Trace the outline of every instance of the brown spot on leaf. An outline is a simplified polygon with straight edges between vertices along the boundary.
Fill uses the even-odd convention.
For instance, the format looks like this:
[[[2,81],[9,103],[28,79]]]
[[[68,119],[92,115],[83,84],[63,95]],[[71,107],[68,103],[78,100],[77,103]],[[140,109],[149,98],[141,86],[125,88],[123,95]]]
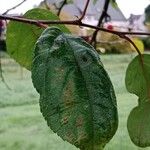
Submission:
[[[62,118],[61,123],[63,124],[67,124],[68,122],[68,116],[66,116]]]
[[[64,101],[64,105],[68,107],[70,107],[74,105],[73,92],[73,85],[72,81],[69,81],[64,91],[63,99]]]
[[[82,116],[79,116],[76,120],[76,127],[81,127],[82,126],[84,122],[82,121],[84,121]]]

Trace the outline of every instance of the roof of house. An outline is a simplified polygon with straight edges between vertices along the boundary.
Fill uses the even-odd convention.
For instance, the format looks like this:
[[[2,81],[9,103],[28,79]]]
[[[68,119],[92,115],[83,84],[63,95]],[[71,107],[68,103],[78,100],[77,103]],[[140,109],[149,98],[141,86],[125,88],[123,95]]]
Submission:
[[[86,2],[85,0],[84,1],[82,0],[73,0],[73,2],[75,3],[66,5],[63,7],[63,11],[70,12],[68,13],[74,16],[80,16],[82,13],[84,9]],[[97,1],[94,5],[92,0],[91,0],[88,7],[86,14],[88,17],[88,15],[92,15],[95,16],[96,19],[98,19],[102,12],[103,7],[105,2],[105,0],[97,0]],[[107,14],[108,12],[108,14],[111,18],[111,20],[116,21],[126,21],[126,19],[122,12],[121,11],[118,7],[114,8],[110,3],[108,9]]]
[[[138,15],[130,14],[130,18],[129,16],[128,20],[131,24],[135,21],[140,19],[142,15]]]

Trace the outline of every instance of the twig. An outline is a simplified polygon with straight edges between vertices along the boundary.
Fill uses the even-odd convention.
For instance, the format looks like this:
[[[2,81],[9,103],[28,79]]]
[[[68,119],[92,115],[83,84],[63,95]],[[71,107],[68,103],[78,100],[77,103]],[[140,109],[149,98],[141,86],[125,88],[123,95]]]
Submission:
[[[121,35],[120,37],[124,39],[125,39],[131,43],[136,50],[139,55],[141,58],[142,61],[142,55],[140,51],[133,41],[128,37],[125,35]]]
[[[97,25],[99,27],[102,23],[103,19],[106,17],[109,4],[110,0],[105,0],[105,3],[103,8],[102,13],[99,19],[99,21]],[[91,41],[91,45],[93,42],[95,43],[94,46],[96,49],[96,45],[97,41],[96,40],[97,34],[99,30],[96,29],[93,34]]]
[[[90,0],[87,0],[84,10],[80,18],[76,20],[68,21],[52,20],[38,20],[23,18],[17,17],[6,15],[0,15],[0,19],[10,20],[26,23],[35,25],[45,27],[47,27],[47,24],[65,24],[76,25],[92,28],[97,30],[98,32],[99,30],[102,31],[107,32],[113,34],[115,34],[122,38],[126,39],[128,41],[134,46],[140,56],[141,54],[140,52],[134,43],[130,40],[131,39],[126,36],[127,35],[150,35],[150,33],[140,32],[124,32],[114,31],[103,28],[96,26],[91,25],[83,23],[82,20],[84,17],[86,13]],[[108,1],[109,3],[109,0]],[[99,22],[100,24],[100,21]]]
[[[6,11],[6,12],[3,13],[3,15],[5,15],[10,11],[15,9],[21,5],[28,0],[24,0],[18,4],[15,6],[14,6]]]
[[[87,0],[85,7],[80,18],[76,20],[67,21],[53,20],[39,20],[29,19],[21,17],[18,16],[18,17],[6,15],[8,11],[14,9],[20,5],[27,0],[24,0],[24,1],[17,5],[11,9],[7,10],[3,15],[0,15],[0,19],[9,20],[11,20],[19,22],[26,23],[42,27],[46,28],[47,26],[48,28],[48,24],[61,24],[76,25],[91,28],[96,30],[93,35],[93,38],[96,37],[98,31],[102,31],[117,35],[118,36],[124,39],[125,39],[131,43],[135,48],[140,57],[141,63],[143,66],[144,69],[143,58],[142,60],[142,55],[137,47],[132,40],[128,37],[125,35],[149,35],[150,37],[150,33],[146,32],[125,32],[115,31],[109,30],[98,26],[102,25],[101,24],[103,19],[106,15],[108,13],[106,13],[108,8],[109,0],[106,0],[106,1],[102,15],[99,20],[99,22],[97,26],[86,24],[82,22],[82,20],[84,17],[86,13],[90,0]],[[2,74],[1,74],[2,80],[3,81],[5,81]],[[1,62],[0,64],[1,66]],[[1,72],[2,73],[2,69]]]
[[[44,24],[40,22],[37,22],[37,26],[44,28],[47,28],[49,26],[46,24]]]
[[[47,2],[47,0],[44,0],[43,2],[45,5],[46,9],[50,10],[50,8]]]
[[[90,1],[91,0],[87,0],[86,4],[81,16],[78,21],[81,22],[85,15]]]
[[[80,22],[79,19],[77,20],[64,21],[56,20],[37,20],[24,18],[21,16],[20,18],[19,16],[17,17],[6,15],[0,15],[0,19],[9,20],[11,20],[19,22],[26,23],[34,25],[37,25],[38,27],[39,22],[43,24],[62,24],[75,25],[75,26],[77,25],[85,27],[87,27],[95,29],[106,32],[113,34],[115,34],[119,36],[120,35],[146,35],[150,36],[150,32],[128,32],[114,31],[99,27],[92,25],[91,25],[84,23]]]
[[[58,11],[57,15],[59,16],[61,11],[65,4],[67,4],[67,0],[64,0],[61,6]]]
[[[80,26],[88,27],[91,28],[106,32],[113,34],[115,34],[119,36],[124,35],[145,35],[150,36],[150,32],[124,32],[120,31],[110,30],[104,28],[91,25],[83,23],[81,23]]]

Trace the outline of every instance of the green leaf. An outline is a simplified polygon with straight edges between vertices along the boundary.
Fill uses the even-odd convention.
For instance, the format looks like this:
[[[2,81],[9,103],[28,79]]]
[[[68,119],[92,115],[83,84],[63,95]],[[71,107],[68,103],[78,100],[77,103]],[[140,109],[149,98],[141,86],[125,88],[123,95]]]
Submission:
[[[47,28],[42,34],[37,43],[36,43],[34,59],[32,69],[32,80],[35,87],[40,94],[40,108],[42,113],[44,117],[47,122],[48,126],[64,140],[69,142],[77,147],[81,149],[92,150],[100,150],[108,143],[115,133],[117,129],[118,123],[118,117],[117,112],[116,99],[113,87],[109,78],[100,60],[98,53],[87,43],[82,39],[78,37],[62,33],[58,28]]]
[[[149,101],[147,102],[142,105],[138,107],[135,107],[131,112],[128,118],[127,125],[128,131],[131,139],[134,144],[140,147],[146,147],[150,146],[150,103]]]
[[[139,97],[141,101],[145,101],[146,99],[150,99],[150,55],[148,54],[143,54],[142,56],[143,62],[143,66],[140,60],[139,56],[137,56],[132,60],[127,69],[126,73],[125,82],[127,90],[131,93],[135,94]]]
[[[118,4],[117,4],[116,0],[110,0],[111,5],[115,8],[118,8]]]
[[[32,59],[32,55],[35,43],[41,34],[44,29],[40,27],[38,27],[34,25],[28,24],[12,21],[9,22],[7,29],[7,37],[6,41],[7,45],[7,51],[9,55],[13,58],[21,65],[26,68],[30,70],[31,66]],[[59,18],[48,10],[40,9],[36,8],[36,9],[29,10],[28,13],[27,11],[23,17],[38,20],[59,20]],[[61,28],[63,32],[68,32],[69,34],[69,30],[63,25],[55,25]]]

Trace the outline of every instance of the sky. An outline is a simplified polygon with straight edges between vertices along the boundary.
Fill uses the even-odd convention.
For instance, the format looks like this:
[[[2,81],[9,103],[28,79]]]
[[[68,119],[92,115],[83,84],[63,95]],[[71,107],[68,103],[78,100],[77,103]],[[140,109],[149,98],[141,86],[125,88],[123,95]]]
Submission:
[[[145,7],[149,5],[150,4],[150,0],[116,0],[118,4],[119,7],[127,19],[129,17],[131,13],[134,14],[143,14],[144,12]],[[33,8],[34,5],[38,5],[42,0],[27,0],[26,2],[16,9],[10,12],[11,13],[24,13],[28,10],[32,8]],[[0,13],[4,13],[7,9],[11,8],[22,1],[23,0],[0,0]]]
[[[144,9],[150,4],[150,0],[116,0],[117,3],[119,7],[127,19],[129,17],[131,13],[136,15],[141,14],[145,13],[144,12]]]

